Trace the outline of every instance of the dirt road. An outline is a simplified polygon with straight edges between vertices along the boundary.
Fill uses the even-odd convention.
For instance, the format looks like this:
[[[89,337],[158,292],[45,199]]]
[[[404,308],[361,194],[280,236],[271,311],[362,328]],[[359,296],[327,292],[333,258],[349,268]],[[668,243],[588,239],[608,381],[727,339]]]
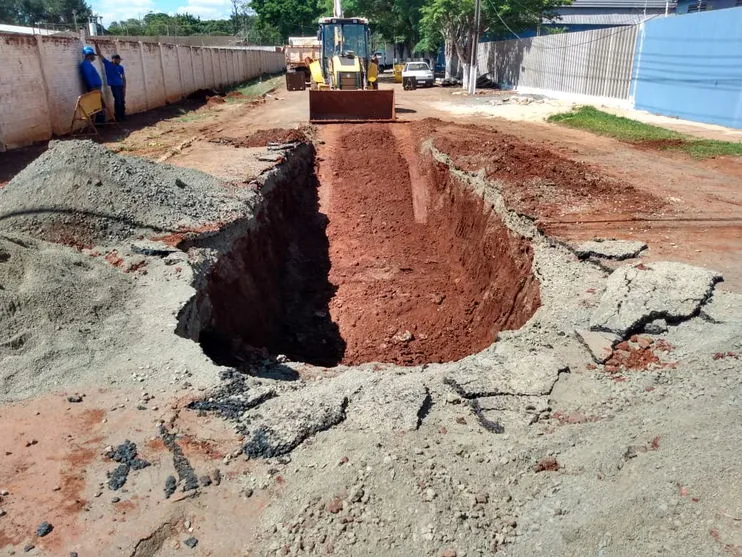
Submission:
[[[698,161],[679,153],[642,149],[590,133],[537,122],[520,122],[440,111],[436,102],[467,102],[452,89],[404,91],[397,85],[396,94],[400,117],[409,120],[436,118],[480,127],[479,135],[488,130],[508,134],[540,149],[546,158],[553,156],[590,165],[589,171],[605,184],[613,178],[615,185],[598,195],[590,191],[590,202],[570,196],[564,197],[546,183],[537,188],[538,196],[560,200],[562,207],[558,215],[541,211],[533,213],[550,233],[566,241],[580,241],[597,236],[640,240],[649,243],[651,260],[669,258],[707,266],[723,271],[726,288],[742,290],[742,159],[727,157]],[[240,140],[260,129],[298,127],[306,123],[307,92],[288,92],[281,88],[259,103],[216,104],[199,110],[193,120],[181,116],[133,132],[127,138],[107,143],[111,148],[123,148],[127,152],[167,160],[172,163],[215,172],[228,166],[234,151],[206,144],[213,141]],[[497,149],[513,150],[515,146],[493,140],[489,156],[497,158]],[[522,169],[532,165],[531,177],[542,162],[537,159],[515,161]],[[519,174],[512,183],[514,192],[524,192],[521,186],[528,175]],[[508,184],[506,167],[497,177]],[[470,166],[480,162],[473,153]],[[469,138],[468,148],[476,144]]]

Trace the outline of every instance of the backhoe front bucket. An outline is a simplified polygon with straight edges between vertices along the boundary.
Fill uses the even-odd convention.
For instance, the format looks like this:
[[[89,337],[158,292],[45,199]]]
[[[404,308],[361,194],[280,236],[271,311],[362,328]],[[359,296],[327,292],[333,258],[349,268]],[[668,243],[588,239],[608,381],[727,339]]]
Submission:
[[[309,110],[311,122],[319,123],[333,121],[393,121],[396,116],[395,111],[394,90],[309,90]]]

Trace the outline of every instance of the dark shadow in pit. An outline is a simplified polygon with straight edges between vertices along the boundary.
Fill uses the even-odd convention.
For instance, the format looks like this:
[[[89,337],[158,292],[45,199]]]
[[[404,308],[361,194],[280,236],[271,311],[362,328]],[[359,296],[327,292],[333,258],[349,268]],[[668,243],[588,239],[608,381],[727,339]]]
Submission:
[[[327,216],[319,212],[318,184],[315,177],[311,203],[311,210],[298,225],[294,240],[289,247],[285,274],[282,281],[282,288],[285,307],[276,342],[268,349],[275,353],[284,354],[292,360],[329,367],[338,365],[344,356],[346,343],[340,334],[338,325],[331,320],[329,305],[338,288],[329,281],[331,263],[329,253],[329,242],[326,232],[328,221]]]
[[[244,232],[225,253],[215,237],[196,247],[215,247],[222,252],[197,294],[180,314],[177,333],[199,342],[207,355],[217,364],[233,367],[250,374],[282,379],[294,379],[298,377],[290,368],[280,365],[285,359],[329,367],[337,365],[344,356],[346,345],[330,315],[329,305],[337,289],[329,280],[330,263],[326,216],[319,212],[318,186],[313,167],[314,152],[311,148],[311,154],[302,162],[293,161],[294,168],[274,185],[264,188],[266,198],[254,220],[258,224]]]
[[[395,110],[396,113],[401,114],[412,113],[416,113],[417,111],[416,110],[402,107],[396,107]]]

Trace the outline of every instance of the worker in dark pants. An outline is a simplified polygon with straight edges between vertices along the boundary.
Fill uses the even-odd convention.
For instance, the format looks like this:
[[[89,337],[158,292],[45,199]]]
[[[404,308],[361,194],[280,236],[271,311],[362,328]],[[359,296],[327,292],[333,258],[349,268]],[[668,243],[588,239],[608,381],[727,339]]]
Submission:
[[[88,92],[96,90],[101,91],[102,87],[102,80],[96,68],[93,63],[96,57],[95,50],[90,46],[85,46],[82,50],[84,58],[80,65],[80,72],[87,91]],[[105,115],[103,111],[95,115],[95,123],[105,123]]]
[[[125,102],[126,82],[124,66],[121,63],[121,58],[118,54],[114,54],[109,60],[102,55],[98,46],[96,45],[97,51],[103,62],[106,76],[107,83],[112,93],[114,100],[114,110],[116,121],[121,122],[125,120]]]

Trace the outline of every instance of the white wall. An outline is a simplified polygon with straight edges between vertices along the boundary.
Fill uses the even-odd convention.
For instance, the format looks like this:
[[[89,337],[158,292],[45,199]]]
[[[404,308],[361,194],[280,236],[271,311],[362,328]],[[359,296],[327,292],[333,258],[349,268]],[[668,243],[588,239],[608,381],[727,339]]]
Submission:
[[[76,99],[84,90],[79,71],[82,43],[76,38],[6,34],[0,33],[0,151],[18,147],[69,133]],[[262,49],[202,47],[97,38],[91,40],[99,45],[104,56],[120,53],[126,70],[127,82],[127,113],[137,113],[175,102],[199,89],[223,87],[248,80],[264,73],[277,73],[284,69],[284,53]],[[102,67],[98,61],[99,72],[103,78]],[[105,95],[111,103],[110,93],[106,91]]]
[[[635,25],[578,32],[557,34],[522,39],[479,43],[478,70],[480,74],[489,74],[493,80],[503,86],[511,86],[522,92],[538,92],[552,95],[559,92],[594,97],[628,100],[637,30]]]

